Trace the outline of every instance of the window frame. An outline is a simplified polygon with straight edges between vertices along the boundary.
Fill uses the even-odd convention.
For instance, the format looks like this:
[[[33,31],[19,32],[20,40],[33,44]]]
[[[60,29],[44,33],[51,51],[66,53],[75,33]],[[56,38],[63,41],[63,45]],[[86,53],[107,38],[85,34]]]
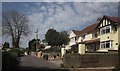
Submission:
[[[110,33],[112,28],[111,29],[111,25],[107,26],[106,26],[102,28],[100,28],[100,35],[101,35],[105,34]],[[109,32],[106,31],[109,29]]]
[[[100,48],[103,49],[111,48],[112,46],[112,41],[105,41],[100,43]],[[109,42],[109,47],[107,47],[107,45]]]

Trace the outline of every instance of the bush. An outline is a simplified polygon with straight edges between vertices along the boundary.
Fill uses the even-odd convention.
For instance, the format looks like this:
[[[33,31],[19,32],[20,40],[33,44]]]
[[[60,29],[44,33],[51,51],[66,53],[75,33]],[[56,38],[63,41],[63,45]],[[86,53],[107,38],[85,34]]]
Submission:
[[[120,71],[120,66],[116,66],[112,71]]]
[[[43,59],[48,60],[48,55],[46,53],[44,56],[43,54]]]
[[[12,69],[16,68],[19,62],[17,59],[18,56],[13,52],[9,51],[6,51],[2,53],[2,69]]]
[[[60,68],[64,68],[64,64],[60,64]]]
[[[15,55],[18,56],[20,56],[21,53],[19,48],[13,48],[9,51],[7,52],[10,52]]]

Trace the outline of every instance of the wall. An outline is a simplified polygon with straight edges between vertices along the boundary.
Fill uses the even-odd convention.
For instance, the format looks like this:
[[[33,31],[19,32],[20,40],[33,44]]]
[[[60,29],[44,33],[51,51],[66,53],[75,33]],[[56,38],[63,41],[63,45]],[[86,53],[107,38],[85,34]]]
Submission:
[[[75,37],[76,36],[74,32],[72,30],[69,35],[70,35],[69,38]]]
[[[85,38],[83,41],[87,40],[91,40],[92,38],[92,33],[88,34],[87,35],[86,33]]]
[[[112,27],[111,32],[106,34],[99,35],[98,38],[100,38],[100,42],[111,40],[113,40],[112,43],[112,44],[111,48],[106,49],[109,50],[118,50],[118,45],[115,44],[118,43],[119,45],[119,41],[118,38],[119,40],[118,35],[120,31],[118,29],[116,32],[114,27]],[[111,23],[108,19],[104,20],[106,19],[104,18],[99,27],[102,27],[106,25],[111,24]],[[103,50],[105,49],[101,49],[99,50]]]
[[[119,39],[119,35],[118,35],[120,31],[120,27],[119,29],[118,27],[116,32],[114,32],[113,41],[114,39],[113,44],[113,48],[114,50],[118,50]]]
[[[75,44],[76,44],[75,37],[76,36],[72,30],[69,35],[71,36],[69,37],[70,39],[69,45],[71,46]]]
[[[110,47],[109,49],[117,50],[118,45],[115,44],[118,43],[118,31],[120,30],[115,31],[111,30],[113,31],[110,33],[105,34],[101,35],[98,36],[99,39],[100,37],[100,42],[111,40],[113,40],[112,43],[111,49]]]
[[[82,67],[80,68],[85,67],[107,67],[116,66],[118,62],[118,56],[116,52],[116,54],[114,53],[115,54],[111,53],[113,54],[108,53],[110,54],[106,53],[102,53],[104,54],[100,53],[86,54],[85,55],[75,54],[67,54],[69,53],[65,54],[63,59],[63,63],[66,68],[72,68],[70,67],[74,68],[78,68]]]
[[[118,27],[118,45],[120,45],[120,24]]]
[[[85,54],[85,49],[86,51],[85,44],[79,44],[78,47],[78,53],[81,54]]]

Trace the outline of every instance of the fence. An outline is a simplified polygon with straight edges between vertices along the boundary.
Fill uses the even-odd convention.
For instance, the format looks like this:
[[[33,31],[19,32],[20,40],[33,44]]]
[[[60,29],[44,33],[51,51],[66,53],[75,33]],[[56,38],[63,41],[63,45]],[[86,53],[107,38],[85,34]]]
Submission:
[[[66,53],[63,58],[63,63],[66,68],[73,68],[88,67],[109,67],[116,66],[118,63],[118,54],[116,53],[95,53],[82,55],[78,54],[74,54]]]

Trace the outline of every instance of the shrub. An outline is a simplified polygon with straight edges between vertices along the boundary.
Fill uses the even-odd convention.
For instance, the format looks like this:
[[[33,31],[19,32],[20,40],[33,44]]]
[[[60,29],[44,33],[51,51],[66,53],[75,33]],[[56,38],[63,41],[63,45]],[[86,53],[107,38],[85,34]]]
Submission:
[[[64,68],[64,64],[60,64],[60,68]]]
[[[19,62],[17,59],[18,56],[14,53],[9,51],[6,51],[2,53],[2,69],[12,69],[16,68]]]
[[[56,55],[59,56],[59,54]]]
[[[48,60],[48,55],[46,53],[44,56],[43,54],[43,59]]]
[[[120,66],[116,66],[112,71],[120,71]]]
[[[9,51],[7,51],[17,56],[20,56],[20,49],[18,48],[13,48]]]

